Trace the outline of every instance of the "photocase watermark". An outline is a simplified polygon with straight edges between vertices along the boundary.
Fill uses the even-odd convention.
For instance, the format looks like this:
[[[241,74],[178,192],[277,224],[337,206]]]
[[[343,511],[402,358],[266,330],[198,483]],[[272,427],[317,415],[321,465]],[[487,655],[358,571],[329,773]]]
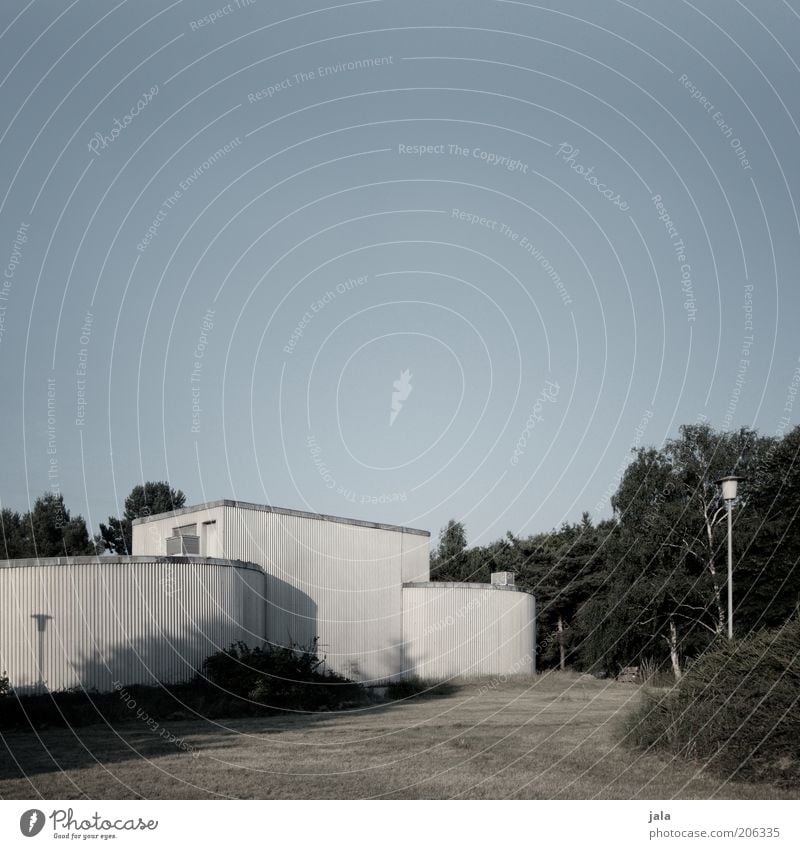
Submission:
[[[138,706],[135,698],[130,694],[122,683],[115,680],[112,684],[114,691],[118,692],[121,699],[130,710],[135,712],[137,717],[152,731],[166,741],[174,745],[182,751],[188,752],[195,758],[199,757],[200,751],[182,739],[177,737],[166,729],[162,727],[158,721],[154,719],[142,708]]]
[[[380,56],[363,58],[347,61],[341,61],[330,65],[318,66],[314,69],[309,69],[295,73],[253,92],[247,94],[248,103],[255,103],[264,99],[270,99],[281,92],[313,81],[343,73],[372,69],[393,64],[393,56]]]
[[[345,500],[351,503],[378,505],[393,503],[401,503],[407,501],[407,492],[395,492],[375,494],[370,494],[360,493],[342,486],[337,486],[337,493]]]
[[[479,688],[476,695],[481,696],[501,686],[507,682],[510,676],[518,674],[528,671],[529,667],[533,660],[533,656],[530,654],[518,659],[513,663],[508,672],[493,676],[489,681],[482,684]]]
[[[43,811],[36,809],[29,809],[22,814],[20,818],[20,830],[23,835],[29,837],[33,837],[40,833],[44,826],[46,821]]]
[[[47,476],[50,494],[57,498],[60,494],[59,471],[56,432],[56,382],[54,377],[48,377],[46,399],[47,407],[46,424],[47,446]],[[65,518],[59,501],[55,518],[55,527],[59,529],[65,525]]]
[[[791,424],[794,403],[800,388],[800,358],[799,356],[787,388],[784,406],[782,410],[783,415],[779,418],[774,434],[775,439],[765,453],[759,456],[756,467],[748,473],[748,485],[757,491],[765,482],[768,482],[774,473],[772,462],[780,446],[780,442],[784,437]]]
[[[497,590],[492,589],[485,589],[473,594],[473,596],[467,604],[462,605],[456,610],[455,614],[449,614],[424,628],[421,636],[424,638],[452,627],[458,620],[462,619],[482,606]]]
[[[142,94],[135,105],[120,119],[115,117],[113,128],[106,134],[97,131],[88,142],[88,149],[98,157],[118,139],[123,130],[129,126],[133,121],[152,101],[159,94],[159,88],[157,84]]]
[[[466,157],[472,158],[491,166],[503,168],[511,172],[519,172],[524,174],[528,174],[529,170],[528,164],[518,159],[494,152],[485,150],[479,147],[471,147],[454,144],[448,144],[448,155]]]
[[[572,304],[572,300],[559,274],[537,246],[525,235],[520,236],[519,234],[509,228],[501,229],[501,233],[515,242],[538,263],[553,283],[564,305],[568,306]]]
[[[653,417],[653,411],[647,409],[644,412],[638,424],[634,430],[634,436],[632,448],[627,452],[603,494],[596,504],[594,509],[596,514],[603,510],[617,490],[625,471],[630,463],[630,455],[640,447],[645,432],[649,424]]]
[[[779,429],[782,435],[788,427],[790,423],[795,400],[800,388],[800,364],[795,368],[787,390],[783,412],[785,414],[779,421]],[[800,357],[797,362],[800,363]]]
[[[189,24],[190,31],[194,32],[204,27],[209,26],[226,17],[236,11],[255,5],[256,0],[233,0],[233,1],[202,17],[191,21]]]
[[[519,436],[509,461],[512,466],[516,466],[527,449],[529,439],[537,424],[544,421],[543,410],[546,404],[552,404],[556,402],[560,389],[559,382],[547,379],[537,397],[523,429]]]
[[[564,305],[568,306],[572,304],[572,300],[559,274],[542,252],[528,237],[517,232],[509,225],[496,219],[491,218],[469,211],[452,208],[451,216],[460,221],[498,233],[516,244],[533,258],[541,267],[553,283]]]
[[[398,143],[398,154],[420,158],[432,156],[453,156],[474,159],[485,164],[495,167],[499,167],[511,172],[529,174],[529,165],[522,160],[478,147],[471,147],[454,143],[445,143],[438,142],[434,143],[407,144]]]
[[[94,317],[91,312],[87,311],[84,318],[84,322],[80,330],[79,342],[80,346],[77,356],[77,366],[75,371],[76,383],[76,408],[75,425],[82,428],[85,424],[86,406],[86,381],[88,362],[88,347],[90,343]]]
[[[744,301],[743,308],[745,316],[744,321],[744,334],[740,351],[740,356],[733,388],[723,420],[723,430],[728,431],[730,429],[751,364],[751,348],[754,342],[752,296],[754,285],[747,282],[744,287]]]
[[[214,326],[215,310],[208,308],[205,313],[201,322],[200,332],[193,353],[193,366],[189,380],[191,396],[191,433],[200,433],[200,419],[202,411],[200,400],[203,363],[210,334]]]
[[[193,169],[194,170],[178,183],[178,187],[163,201],[156,215],[136,247],[141,254],[147,249],[158,233],[159,229],[168,216],[169,212],[173,209],[184,195],[200,177],[219,161],[224,158],[241,145],[242,139],[238,136],[218,149],[214,153]]]
[[[568,164],[571,169],[581,176],[604,197],[622,211],[628,210],[629,206],[614,189],[607,187],[607,184],[600,182],[594,172],[594,166],[586,167],[578,162],[579,149],[566,142],[562,142],[554,155],[561,157],[563,164]]]
[[[177,594],[180,590],[176,577],[175,568],[171,563],[166,566],[165,572],[160,581],[161,586],[166,596],[171,597]]]
[[[400,374],[399,378],[392,383],[393,391],[391,397],[391,403],[389,421],[389,427],[393,425],[397,417],[402,410],[404,402],[408,399],[413,389],[411,382],[412,376],[409,369],[404,369]]]
[[[69,838],[73,840],[99,839],[104,840],[113,839],[118,836],[112,832],[153,831],[159,827],[159,820],[143,820],[142,818],[112,819],[105,818],[96,811],[88,818],[77,818],[74,809],[70,807],[66,809],[55,809],[47,816],[39,809],[29,809],[21,815],[19,824],[22,835],[28,837],[34,837],[42,831],[46,824],[46,820],[50,818],[54,838]],[[66,833],[58,833],[59,829]]]
[[[559,640],[565,638],[571,630],[569,624],[566,624],[563,631],[554,630],[549,633],[541,640],[536,640],[535,654],[538,656],[543,654],[555,645],[559,644]]]
[[[671,243],[676,260],[679,264],[681,277],[681,287],[684,297],[683,307],[687,314],[687,321],[690,323],[695,321],[697,311],[692,281],[692,269],[686,257],[685,244],[670,215],[663,202],[660,194],[656,194],[651,197],[659,219],[663,222]]]
[[[322,448],[313,434],[307,434],[306,444],[313,463],[326,488],[330,490],[335,490],[337,494],[350,503],[369,504],[376,505],[380,504],[399,503],[407,501],[407,493],[403,491],[374,494],[360,493],[339,483],[324,458]]]
[[[311,303],[295,327],[282,350],[288,355],[293,354],[297,345],[302,338],[314,317],[338,297],[363,286],[368,282],[368,275],[363,275],[356,278],[349,278],[340,282],[331,290],[327,290],[322,296]]]
[[[733,127],[725,121],[723,113],[715,109],[714,105],[703,92],[684,73],[677,79],[691,94],[691,98],[697,102],[711,118],[721,134],[729,141],[729,145],[734,151],[739,163],[743,170],[753,170],[748,158],[747,152],[739,138],[735,136]]]
[[[5,332],[7,303],[11,292],[18,267],[22,259],[22,248],[28,240],[27,232],[30,226],[26,223],[21,222],[16,233],[0,286],[0,341],[1,343]]]

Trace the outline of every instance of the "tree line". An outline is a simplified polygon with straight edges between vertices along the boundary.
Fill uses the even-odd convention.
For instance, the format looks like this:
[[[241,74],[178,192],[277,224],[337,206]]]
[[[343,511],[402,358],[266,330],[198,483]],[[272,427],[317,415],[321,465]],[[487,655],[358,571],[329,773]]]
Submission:
[[[109,516],[107,524],[99,523],[100,532],[92,537],[82,515],[71,515],[61,494],[48,492],[37,498],[31,510],[23,513],[5,508],[0,511],[0,559],[55,557],[97,555],[107,552],[122,555],[132,554],[132,519],[177,509],[185,505],[185,494],[180,490],[173,489],[167,482],[147,482],[133,487],[125,501],[122,516]]]
[[[765,627],[777,627],[797,616],[800,605],[800,426],[779,437],[766,437],[751,429],[719,432],[706,424],[681,426],[678,437],[657,448],[637,448],[611,500],[612,517],[594,523],[587,511],[577,523],[525,537],[511,533],[488,545],[467,547],[464,525],[452,519],[442,531],[430,565],[433,580],[488,582],[493,571],[514,571],[517,585],[537,596],[537,646],[539,666],[598,670],[610,674],[647,660],[671,670],[680,679],[686,663],[726,633],[727,614],[726,514],[717,479],[731,473],[743,476],[733,516],[735,636],[741,637]],[[92,539],[82,516],[70,514],[61,495],[45,493],[27,513],[0,510],[0,559],[132,553],[132,519],[184,507],[185,493],[163,481],[134,486],[120,516],[111,516]]]
[[[611,674],[647,660],[681,677],[686,664],[727,634],[727,517],[717,480],[729,474],[743,476],[733,514],[734,576],[734,637],[743,637],[762,628],[780,626],[798,615],[800,607],[800,463],[800,426],[776,438],[761,436],[753,429],[719,432],[706,424],[681,426],[678,437],[660,447],[637,448],[611,500],[612,518],[594,523],[586,511],[580,522],[523,538],[508,532],[505,538],[484,546],[467,547],[464,525],[452,519],[442,531],[432,562],[432,579],[487,582],[492,571],[515,571],[517,585],[537,596],[539,666],[543,668],[569,666]]]

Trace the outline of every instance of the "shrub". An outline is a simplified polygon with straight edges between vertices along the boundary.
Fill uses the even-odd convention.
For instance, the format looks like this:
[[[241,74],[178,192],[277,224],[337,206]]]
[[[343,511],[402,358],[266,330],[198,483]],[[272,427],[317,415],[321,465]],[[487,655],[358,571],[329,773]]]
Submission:
[[[313,711],[324,708],[338,709],[363,701],[367,695],[361,685],[330,671],[320,671],[323,662],[313,649],[270,646],[250,649],[246,644],[240,642],[208,658],[204,663],[204,670],[210,682],[225,692],[272,708],[284,710]]]
[[[111,724],[141,721],[143,716],[160,724],[166,721],[239,717],[266,716],[281,711],[310,711],[339,709],[366,699],[366,690],[360,685],[333,673],[320,671],[322,661],[311,651],[277,648],[251,649],[241,642],[207,658],[203,665],[204,673],[185,683],[158,686],[134,685],[123,687],[119,692],[101,693],[77,689],[29,695],[10,694],[4,699],[0,716],[0,730],[20,729],[27,730],[54,727],[76,727],[103,722]]]
[[[680,682],[666,693],[658,694],[646,688],[640,705],[627,722],[627,736],[636,746],[661,749],[705,762],[710,769],[730,777],[800,785],[800,751],[797,746],[800,733],[800,621],[795,621],[776,631],[762,631],[746,639],[733,641],[721,640],[691,665]]]
[[[0,699],[4,696],[10,695],[12,691],[9,680],[6,673],[4,671],[0,676]]]
[[[446,682],[439,682],[422,679],[416,676],[411,676],[389,683],[386,689],[386,700],[399,700],[418,697],[445,696],[454,690],[455,686]]]

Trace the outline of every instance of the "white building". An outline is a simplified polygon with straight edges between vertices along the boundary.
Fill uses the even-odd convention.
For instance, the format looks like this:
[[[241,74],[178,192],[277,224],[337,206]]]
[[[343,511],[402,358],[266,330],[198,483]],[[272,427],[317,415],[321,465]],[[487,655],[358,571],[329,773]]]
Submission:
[[[433,679],[482,675],[503,675],[535,672],[535,605],[533,595],[514,589],[503,572],[493,584],[429,582],[429,532],[419,530],[227,500],[221,500],[133,521],[133,556],[0,562],[0,664],[17,688],[82,686],[108,690],[115,679],[127,684],[186,680],[208,655],[237,641],[316,649],[330,669],[365,683],[379,683],[410,675]]]
[[[264,633],[264,572],[254,565],[215,558],[97,557],[25,559],[0,561],[0,673],[6,672],[14,689],[21,692],[78,688],[112,691],[115,682],[122,684],[177,682],[190,679],[209,654],[236,641],[257,644]]]

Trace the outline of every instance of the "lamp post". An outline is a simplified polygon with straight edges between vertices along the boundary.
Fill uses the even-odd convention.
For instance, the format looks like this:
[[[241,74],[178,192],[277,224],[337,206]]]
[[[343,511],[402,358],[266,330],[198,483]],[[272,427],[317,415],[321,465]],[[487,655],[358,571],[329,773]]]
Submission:
[[[727,552],[728,574],[728,639],[733,640],[733,550],[732,527],[732,511],[733,503],[737,496],[738,482],[745,478],[729,474],[715,482],[721,486],[723,500],[725,501],[727,513]]]

